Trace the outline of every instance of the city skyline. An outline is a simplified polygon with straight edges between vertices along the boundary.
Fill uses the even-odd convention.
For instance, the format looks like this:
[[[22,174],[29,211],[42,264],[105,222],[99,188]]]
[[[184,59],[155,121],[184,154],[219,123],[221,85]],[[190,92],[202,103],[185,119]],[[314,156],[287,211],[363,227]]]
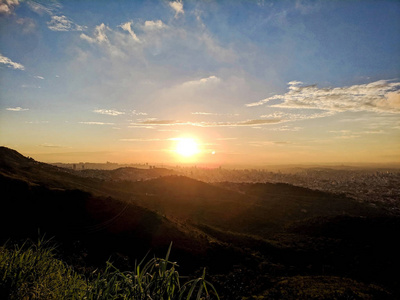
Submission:
[[[400,163],[400,3],[396,1],[128,1],[111,2],[96,1],[34,1],[0,0],[0,143],[43,162],[100,162],[135,163],[144,162],[263,165],[270,164],[341,163]]]

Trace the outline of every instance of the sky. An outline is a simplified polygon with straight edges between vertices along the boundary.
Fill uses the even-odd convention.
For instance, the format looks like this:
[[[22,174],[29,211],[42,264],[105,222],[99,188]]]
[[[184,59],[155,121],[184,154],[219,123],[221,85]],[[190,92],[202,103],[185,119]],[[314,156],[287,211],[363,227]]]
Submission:
[[[208,165],[249,164],[364,163],[400,163],[400,1],[215,1],[211,0],[197,1],[64,1],[0,0],[0,144],[45,162],[187,163]],[[191,140],[198,148],[186,155],[176,148],[179,142]]]

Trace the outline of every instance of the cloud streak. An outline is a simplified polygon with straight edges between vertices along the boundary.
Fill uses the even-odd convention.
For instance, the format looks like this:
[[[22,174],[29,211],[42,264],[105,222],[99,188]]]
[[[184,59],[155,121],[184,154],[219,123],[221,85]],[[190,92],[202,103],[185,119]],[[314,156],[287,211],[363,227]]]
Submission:
[[[246,104],[247,107],[251,107],[264,105],[272,101],[280,101],[280,103],[271,105],[271,107],[305,109],[319,109],[333,112],[356,111],[367,111],[393,113],[400,113],[400,82],[395,82],[387,80],[381,80],[372,83],[345,87],[327,88],[319,88],[315,85],[303,86],[302,82],[294,81],[288,83],[289,92],[279,95],[275,95],[257,102]]]
[[[48,29],[55,31],[82,31],[86,26],[81,26],[77,24],[64,15],[56,15],[62,7],[62,5],[55,1],[49,2],[45,5],[32,1],[28,1],[27,3],[32,11],[36,12],[37,14],[42,15],[46,14],[50,16],[51,20],[47,22]]]
[[[95,113],[106,115],[116,116],[120,115],[124,115],[125,113],[120,111],[108,109],[98,109],[93,111]]]
[[[81,39],[85,40],[90,43],[96,43],[100,44],[102,43],[109,44],[109,41],[107,36],[106,33],[107,30],[111,30],[110,28],[103,23],[101,23],[101,24],[95,27],[94,33],[94,37],[90,37],[87,35],[83,33],[80,36]]]
[[[128,32],[134,41],[139,42],[141,42],[139,38],[137,36],[133,30],[131,26],[132,24],[132,22],[127,22],[125,23],[120,25],[119,27],[120,27],[124,30]]]
[[[6,108],[7,111],[12,111],[17,112],[30,110],[27,108],[15,107],[13,108]]]
[[[24,70],[25,68],[22,64],[15,62],[14,62],[10,59],[9,58],[4,56],[0,53],[0,64],[3,64],[10,68],[21,70]]]
[[[216,84],[220,82],[222,80],[216,76],[213,75],[205,78],[202,78],[198,80],[187,81],[181,84],[183,85],[180,85],[184,87],[203,86],[209,84]]]
[[[76,24],[65,16],[63,15],[60,16],[54,15],[50,17],[52,18],[51,19],[47,24],[49,29],[53,31],[82,31],[83,27],[81,26]]]
[[[148,120],[131,124],[136,126],[141,125],[164,126],[174,126],[178,125],[182,126],[185,125],[203,127],[225,127],[248,126],[261,125],[276,124],[284,121],[280,119],[254,119],[252,120],[248,120],[236,122],[192,122],[188,121],[170,120]]]
[[[239,116],[239,114],[231,114],[219,113],[203,112],[193,112],[190,114],[195,115],[202,115],[219,116],[228,116],[232,117],[235,116]]]
[[[87,121],[83,122],[79,122],[80,124],[91,125],[116,125],[113,123],[97,122],[90,121]]]

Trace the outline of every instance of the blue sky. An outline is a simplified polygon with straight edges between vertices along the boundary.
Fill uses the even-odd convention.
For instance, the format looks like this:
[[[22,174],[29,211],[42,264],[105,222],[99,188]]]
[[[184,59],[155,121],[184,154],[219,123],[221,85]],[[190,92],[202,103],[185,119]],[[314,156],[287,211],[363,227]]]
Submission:
[[[103,161],[134,162],[139,161],[180,162],[184,159],[174,152],[176,141],[183,138],[195,138],[201,150],[190,162],[219,164],[238,163],[247,164],[333,162],[400,162],[400,134],[400,1],[34,1],[0,0],[0,143],[44,161]]]

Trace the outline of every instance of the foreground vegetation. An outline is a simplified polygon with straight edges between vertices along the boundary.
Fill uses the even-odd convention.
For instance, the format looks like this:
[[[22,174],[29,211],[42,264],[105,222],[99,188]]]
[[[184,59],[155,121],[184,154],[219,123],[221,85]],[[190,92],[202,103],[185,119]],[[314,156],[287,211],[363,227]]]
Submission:
[[[139,299],[220,299],[213,285],[205,280],[205,270],[201,277],[184,282],[176,269],[177,263],[169,261],[170,247],[165,258],[153,258],[147,261],[143,260],[135,266],[134,270],[122,272],[115,267],[111,262],[107,261],[105,270],[101,271],[96,270],[88,276],[79,273],[55,256],[55,247],[47,241],[41,240],[37,244],[27,241],[21,246],[15,245],[11,246],[5,245],[0,248],[0,299]]]

